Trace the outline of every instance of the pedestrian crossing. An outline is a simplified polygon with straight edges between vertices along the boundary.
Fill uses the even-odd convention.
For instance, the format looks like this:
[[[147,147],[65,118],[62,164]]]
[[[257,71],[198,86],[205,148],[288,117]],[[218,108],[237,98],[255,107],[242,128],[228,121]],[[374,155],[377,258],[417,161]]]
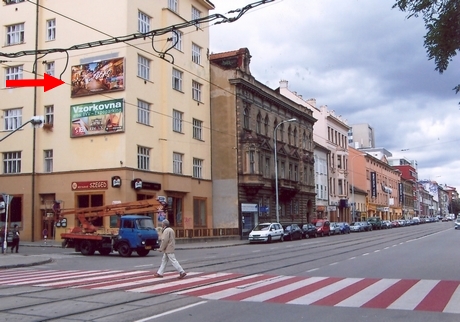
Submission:
[[[109,270],[51,270],[18,269],[0,271],[0,286],[25,286],[55,288],[68,288],[98,290],[107,290],[156,294],[172,293],[178,295],[199,297],[208,300],[242,301],[299,305],[333,306],[338,307],[387,309],[439,312],[460,314],[460,281],[430,280],[413,279],[409,280],[397,279],[287,276],[280,276],[264,274],[246,275],[226,272],[220,273],[189,272],[185,279],[179,280],[176,273],[166,273],[163,278],[155,278],[152,271],[143,270],[137,271]]]

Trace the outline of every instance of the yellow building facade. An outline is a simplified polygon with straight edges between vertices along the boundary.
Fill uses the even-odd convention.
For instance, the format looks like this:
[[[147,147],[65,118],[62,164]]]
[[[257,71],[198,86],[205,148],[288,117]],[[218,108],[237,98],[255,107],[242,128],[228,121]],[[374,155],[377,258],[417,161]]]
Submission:
[[[8,226],[20,225],[22,241],[40,240],[44,231],[51,238],[59,239],[59,232],[77,225],[72,215],[63,222],[55,222],[53,208],[56,203],[63,209],[97,206],[161,196],[168,203],[167,216],[179,237],[210,236],[219,229],[213,225],[211,169],[209,62],[206,55],[209,44],[209,29],[205,23],[173,31],[164,28],[207,16],[214,7],[211,2],[203,0],[158,1],[123,0],[115,1],[36,1],[36,3],[25,1],[6,1],[0,5],[2,21],[0,68],[2,83],[0,87],[1,141],[2,167],[0,177],[0,192],[13,196],[9,209]],[[66,83],[45,93],[41,87],[7,88],[5,80],[24,79],[43,79],[45,73],[61,79]],[[34,128],[26,123],[34,116],[44,116],[44,127]],[[132,37],[153,30],[165,31],[154,36]],[[107,230],[113,226],[108,217],[98,223]],[[5,225],[6,215],[2,214],[0,225]]]

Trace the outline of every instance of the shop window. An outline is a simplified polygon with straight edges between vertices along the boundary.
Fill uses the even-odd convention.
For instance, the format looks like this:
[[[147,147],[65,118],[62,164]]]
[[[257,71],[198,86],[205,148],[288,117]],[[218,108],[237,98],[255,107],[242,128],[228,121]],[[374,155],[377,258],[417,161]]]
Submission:
[[[97,207],[105,205],[104,204],[104,198],[103,194],[84,194],[80,195],[77,195],[77,208]],[[94,226],[98,227],[102,227],[103,225],[103,219],[102,217],[98,217],[91,221]],[[76,218],[76,222],[78,222],[78,218]]]
[[[17,225],[22,228],[23,227],[22,222],[22,196],[14,196],[11,200],[10,204],[8,207],[8,227],[14,227],[14,225]],[[0,227],[1,227],[5,226],[6,216],[6,214],[4,210],[0,215]],[[2,206],[4,201],[1,195],[0,196],[0,201],[2,202]]]
[[[194,226],[197,227],[206,227],[207,223],[206,218],[206,199],[199,199],[197,198],[193,200],[193,204],[194,210],[193,208]]]

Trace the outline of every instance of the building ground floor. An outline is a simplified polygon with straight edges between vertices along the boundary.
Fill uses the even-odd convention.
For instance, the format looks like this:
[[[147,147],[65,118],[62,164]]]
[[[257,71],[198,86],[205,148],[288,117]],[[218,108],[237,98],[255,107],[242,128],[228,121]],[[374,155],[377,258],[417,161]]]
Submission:
[[[176,238],[194,238],[218,236],[231,236],[238,235],[238,229],[226,227],[219,228],[214,225],[212,206],[212,185],[210,181],[194,179],[189,177],[140,171],[134,169],[122,168],[118,169],[28,175],[27,174],[0,176],[0,192],[11,197],[8,206],[8,215],[5,210],[0,216],[0,226],[6,225],[11,228],[18,224],[22,241],[37,241],[45,238],[60,240],[60,233],[69,230],[79,223],[74,216],[67,216],[61,220],[56,219],[54,210],[55,206],[61,209],[93,207],[152,198],[161,198],[167,205],[165,211],[152,215],[155,226],[160,226],[162,218],[167,218],[176,232]],[[101,229],[110,231],[117,228],[115,221],[109,217],[94,219],[94,225]]]

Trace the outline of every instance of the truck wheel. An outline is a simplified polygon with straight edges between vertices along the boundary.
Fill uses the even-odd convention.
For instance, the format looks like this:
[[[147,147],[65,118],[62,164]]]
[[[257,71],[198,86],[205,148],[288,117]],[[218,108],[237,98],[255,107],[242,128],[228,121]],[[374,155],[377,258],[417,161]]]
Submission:
[[[111,249],[107,248],[103,248],[98,250],[101,255],[106,256],[110,254],[111,253]]]
[[[131,256],[132,252],[131,248],[130,247],[127,242],[122,242],[118,247],[118,251],[120,256],[124,257],[128,257]]]
[[[139,249],[135,252],[137,252],[138,256],[143,257],[147,256],[149,254],[150,250],[146,249]]]
[[[93,255],[95,251],[94,246],[92,242],[87,240],[83,240],[85,241],[82,241],[80,246],[80,250],[83,255],[88,256]]]

